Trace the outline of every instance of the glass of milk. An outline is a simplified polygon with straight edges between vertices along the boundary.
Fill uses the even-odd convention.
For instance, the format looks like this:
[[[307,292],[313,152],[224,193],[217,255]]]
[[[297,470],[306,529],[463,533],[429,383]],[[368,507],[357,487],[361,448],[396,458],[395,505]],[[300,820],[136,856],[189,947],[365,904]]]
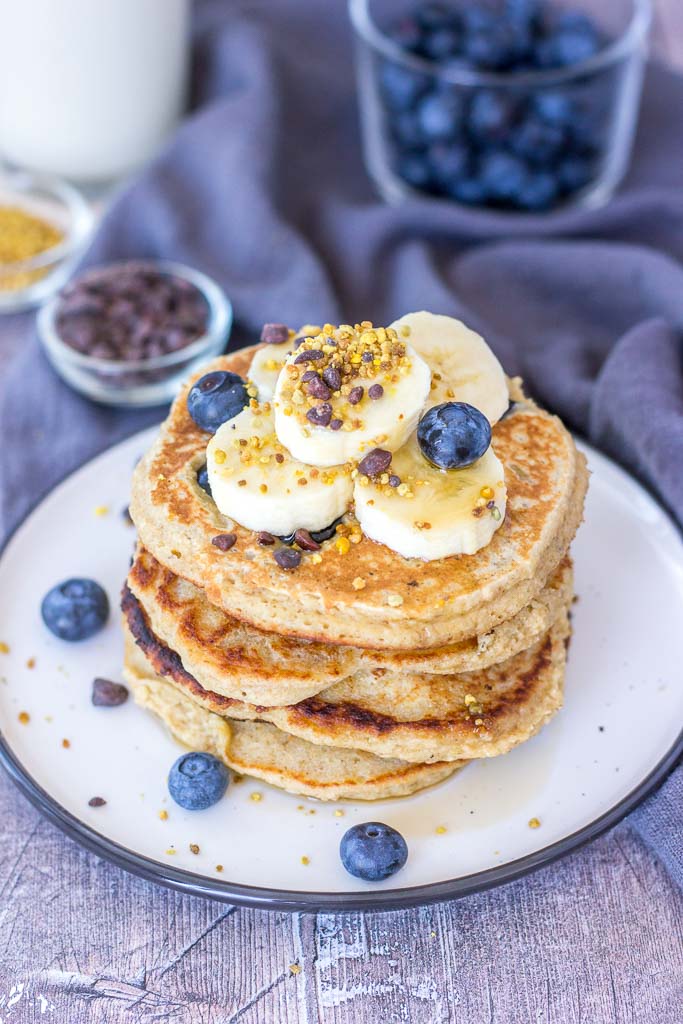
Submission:
[[[21,166],[87,183],[113,181],[138,167],[152,157],[176,125],[185,104],[189,53],[189,0],[0,0],[0,33],[2,37],[2,59],[0,63],[0,158]]]

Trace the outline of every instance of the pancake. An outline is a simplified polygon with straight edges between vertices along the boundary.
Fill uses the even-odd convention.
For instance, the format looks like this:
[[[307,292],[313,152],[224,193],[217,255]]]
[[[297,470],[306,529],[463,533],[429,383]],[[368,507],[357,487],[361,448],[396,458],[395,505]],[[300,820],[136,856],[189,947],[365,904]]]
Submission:
[[[360,751],[327,749],[283,733],[272,725],[260,722],[230,722],[198,705],[162,678],[156,676],[134,643],[127,638],[124,675],[138,704],[154,713],[187,748],[211,753],[239,773],[252,776],[292,793],[329,801],[343,799],[372,800],[409,795],[445,779],[464,765],[456,763],[421,765],[381,759]]]
[[[507,659],[530,646],[547,631],[572,598],[573,577],[570,559],[565,558],[541,593],[512,618],[485,634],[444,647],[421,651],[379,651],[313,642],[263,632],[238,620],[210,604],[202,590],[163,567],[149,552],[139,548],[128,576],[128,586],[140,603],[153,634],[181,657],[182,664],[204,689],[229,697],[260,705],[290,705],[310,697],[362,670],[384,669],[396,672],[454,673],[478,670]]]
[[[154,444],[135,469],[130,509],[142,543],[163,566],[204,590],[209,601],[236,618],[269,632],[331,643],[379,649],[430,649],[485,633],[516,614],[539,594],[564,556],[580,522],[587,481],[585,461],[561,421],[523,399],[493,429],[493,445],[505,468],[508,497],[506,519],[489,544],[475,554],[426,562],[406,558],[365,537],[341,556],[331,540],[323,545],[319,562],[307,554],[294,572],[284,572],[273,559],[273,549],[260,546],[254,533],[223,517],[197,483],[197,471],[203,466],[209,436],[196,426],[187,412],[186,397],[189,386],[207,371],[223,369],[247,375],[254,347],[214,360],[195,375],[181,391]],[[227,553],[213,546],[212,537],[227,531],[236,533],[236,543]],[[352,584],[360,576],[367,584],[360,592]]]
[[[381,757],[423,763],[495,756],[506,752],[536,733],[561,706],[569,625],[566,609],[546,634],[528,649],[502,663],[473,673],[434,675],[378,669],[358,672],[316,695],[291,706],[265,707],[236,700],[205,689],[184,667],[178,654],[160,641],[151,630],[143,609],[129,590],[122,601],[126,625],[153,671],[207,710],[233,719],[270,722],[282,731],[327,748],[363,750]]]

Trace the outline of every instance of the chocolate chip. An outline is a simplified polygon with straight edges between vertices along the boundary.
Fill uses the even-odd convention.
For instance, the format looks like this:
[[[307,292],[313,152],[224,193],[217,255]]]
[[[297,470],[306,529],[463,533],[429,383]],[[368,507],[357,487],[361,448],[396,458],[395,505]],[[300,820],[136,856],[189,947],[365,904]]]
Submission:
[[[329,403],[324,402],[319,405],[308,410],[306,414],[307,418],[312,424],[325,427],[329,425],[332,417],[332,408]]]
[[[270,533],[266,531],[260,531],[257,536],[258,543],[263,546],[269,546],[275,544],[275,537]]]
[[[315,379],[320,379],[317,371],[312,370],[308,370],[303,373],[301,377],[302,383],[306,383]]]
[[[95,808],[100,807],[106,805],[106,801],[103,797],[95,796],[88,801],[88,806]]]
[[[128,689],[122,684],[118,683],[102,678],[97,677],[93,680],[91,700],[93,705],[100,707],[112,707],[121,705],[128,699],[129,693]]]
[[[400,485],[401,481],[400,477],[392,473],[389,477],[388,482],[391,487],[394,488],[398,487]]]
[[[263,326],[260,338],[261,342],[272,344],[279,344],[288,340],[289,336],[289,331],[286,325],[278,323],[268,323]]]
[[[317,375],[307,383],[307,393],[315,398],[325,400],[329,399],[331,395],[331,391],[323,381]]]
[[[298,355],[294,360],[295,364],[306,362],[315,362],[324,358],[324,353],[320,350],[306,350]]]
[[[362,474],[372,478],[379,476],[387,470],[391,462],[392,456],[391,452],[379,448],[375,448],[368,453],[358,464],[358,470]]]
[[[363,396],[364,392],[364,388],[361,386],[354,386],[350,391],[348,395],[348,400],[351,405],[355,405],[359,403]]]
[[[323,372],[322,376],[323,380],[329,387],[333,391],[340,390],[342,381],[341,374],[338,368],[333,366],[328,366]]]
[[[225,533],[213,537],[211,543],[220,550],[225,552],[231,549],[236,542],[236,535],[233,533]]]
[[[295,531],[294,538],[296,544],[302,549],[310,551],[315,551],[320,549],[320,545],[313,538],[308,530],[302,528]]]
[[[370,399],[374,400],[378,400],[383,396],[384,392],[382,385],[378,384],[373,384],[368,391],[368,395]]]
[[[293,570],[299,566],[302,557],[301,552],[291,548],[283,548],[276,551],[274,555],[275,560],[280,567],[285,570]]]
[[[336,431],[342,428],[343,422],[341,419],[335,418],[330,421],[329,426],[330,429]]]

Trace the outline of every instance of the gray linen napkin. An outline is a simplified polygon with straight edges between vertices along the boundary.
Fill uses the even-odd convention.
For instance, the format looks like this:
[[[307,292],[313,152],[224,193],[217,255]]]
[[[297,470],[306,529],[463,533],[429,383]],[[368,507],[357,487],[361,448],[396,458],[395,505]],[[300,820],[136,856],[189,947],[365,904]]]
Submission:
[[[355,102],[351,38],[343,5],[243,0],[239,3],[208,2],[199,7],[196,25],[195,111],[159,158],[118,198],[105,219],[87,259],[92,263],[125,256],[155,256],[185,260],[219,279],[234,302],[237,326],[231,347],[254,340],[263,321],[389,321],[408,310],[423,308],[459,316],[483,331],[510,373],[522,373],[532,393],[643,480],[680,520],[683,503],[683,384],[681,344],[683,317],[683,121],[683,80],[663,69],[650,66],[633,165],[620,194],[601,211],[564,211],[538,219],[462,210],[441,201],[418,199],[390,208],[376,198],[362,166]],[[0,402],[0,496],[3,528],[10,529],[57,480],[87,458],[160,416],[160,411],[134,414],[100,408],[73,394],[49,369],[25,320],[26,344],[4,380]],[[628,820],[683,884],[683,769]]]

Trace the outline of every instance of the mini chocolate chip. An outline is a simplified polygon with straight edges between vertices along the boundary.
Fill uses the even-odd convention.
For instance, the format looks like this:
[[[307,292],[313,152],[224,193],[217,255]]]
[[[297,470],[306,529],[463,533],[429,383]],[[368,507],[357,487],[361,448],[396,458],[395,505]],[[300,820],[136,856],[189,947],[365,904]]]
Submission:
[[[324,402],[319,405],[308,410],[306,416],[309,421],[315,425],[326,427],[330,423],[332,416],[332,409],[330,403]]]
[[[106,805],[106,801],[103,797],[95,796],[89,800],[88,803],[89,806],[95,808],[100,807]]]
[[[320,549],[320,545],[313,538],[308,530],[301,528],[296,530],[294,536],[295,543],[301,548],[308,551],[315,551]]]
[[[289,331],[286,325],[278,323],[269,323],[264,325],[261,334],[260,340],[265,343],[272,344],[279,344],[288,340],[289,336]]]
[[[324,382],[334,391],[340,390],[342,381],[341,374],[338,368],[333,366],[328,366],[323,372],[322,377]]]
[[[368,453],[358,464],[358,469],[360,473],[372,478],[379,476],[387,470],[391,462],[392,456],[391,452],[379,448],[375,448]]]
[[[388,481],[389,485],[394,488],[399,486],[401,482],[400,477],[394,474],[390,474]]]
[[[257,539],[259,544],[263,546],[269,546],[275,544],[275,537],[270,533],[266,531],[262,531],[258,533]]]
[[[302,557],[301,552],[291,548],[283,548],[276,551],[274,555],[275,560],[280,567],[285,570],[293,570],[299,566]]]
[[[220,550],[225,552],[231,549],[236,542],[236,535],[232,533],[226,533],[215,536],[210,542]]]
[[[324,353],[320,350],[306,350],[297,356],[294,361],[295,364],[306,362],[313,362],[318,361],[324,358]]]
[[[342,428],[343,422],[341,419],[336,418],[331,420],[329,425],[330,429],[336,431]]]
[[[121,705],[126,701],[129,695],[128,689],[122,684],[118,683],[102,678],[97,677],[93,680],[91,701],[93,705],[101,707],[112,707]]]
[[[354,386],[350,391],[348,395],[348,402],[352,405],[358,404],[361,400],[363,396],[364,390],[362,386]]]
[[[309,381],[307,385],[307,390],[308,394],[315,398],[325,400],[329,399],[331,395],[331,391],[323,381],[316,374],[314,378]]]
[[[303,373],[301,377],[301,382],[306,383],[315,379],[319,379],[319,376],[317,372],[313,370],[308,370]]]
[[[294,349],[298,349],[304,342],[310,340],[308,336],[304,336],[295,339],[293,345],[294,345]]]
[[[368,391],[368,395],[370,399],[374,400],[378,400],[383,396],[384,392],[382,385],[378,384],[373,384]]]

